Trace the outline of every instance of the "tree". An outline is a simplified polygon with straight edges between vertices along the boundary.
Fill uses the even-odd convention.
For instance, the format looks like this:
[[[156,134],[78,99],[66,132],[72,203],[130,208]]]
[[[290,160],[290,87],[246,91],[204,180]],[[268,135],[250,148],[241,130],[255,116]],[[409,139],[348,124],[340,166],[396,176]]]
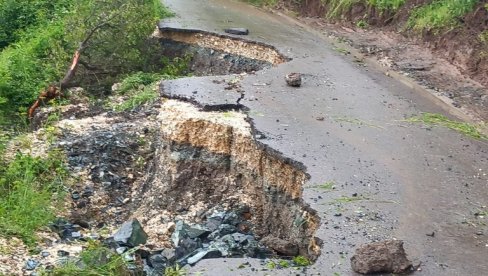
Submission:
[[[102,91],[122,75],[134,70],[138,71],[154,69],[150,64],[151,60],[149,38],[155,27],[156,20],[167,15],[158,0],[88,0],[75,2],[65,16],[40,27],[39,33],[27,34],[18,44],[7,47],[0,55],[0,98],[7,102],[2,105],[0,100],[0,107],[14,106],[21,109],[25,108],[37,98],[37,107],[43,100],[47,100],[52,96],[60,95],[67,87],[82,85],[92,90],[98,90]],[[47,93],[52,91],[53,87],[57,88],[55,93]],[[70,52],[75,54],[70,59]],[[37,97],[41,89],[41,97]]]

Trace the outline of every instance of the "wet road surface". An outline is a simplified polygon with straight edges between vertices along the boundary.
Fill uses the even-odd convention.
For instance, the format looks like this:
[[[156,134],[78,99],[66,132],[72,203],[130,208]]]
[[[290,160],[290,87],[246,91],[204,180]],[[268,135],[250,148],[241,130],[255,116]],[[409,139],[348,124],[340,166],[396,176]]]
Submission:
[[[322,225],[316,235],[324,241],[321,257],[304,274],[337,275],[353,275],[349,260],[356,246],[368,242],[390,238],[403,239],[410,259],[422,262],[418,275],[488,275],[488,218],[474,215],[488,211],[488,143],[471,139],[448,129],[406,123],[404,119],[425,112],[440,113],[450,116],[451,111],[426,93],[411,88],[375,69],[362,66],[333,48],[325,38],[295,24],[291,20],[261,11],[241,3],[218,0],[163,0],[176,15],[168,24],[176,28],[198,29],[218,33],[229,27],[243,27],[251,30],[247,38],[275,46],[292,61],[245,76],[241,83],[246,96],[239,102],[249,109],[248,113],[258,131],[262,133],[261,142],[304,164],[311,177],[304,190],[304,198],[322,217]],[[295,275],[297,270],[265,270],[258,260],[240,259],[215,259],[201,261],[191,271],[203,271],[203,275]],[[193,77],[166,82],[165,90],[193,98],[196,90],[200,101],[217,103],[224,98],[221,93],[235,93],[224,90],[223,85],[211,81],[233,77]],[[286,86],[284,75],[291,72],[301,72],[304,76],[304,83],[299,89]],[[250,262],[253,267],[237,268],[243,262]],[[241,95],[235,94],[236,101]]]

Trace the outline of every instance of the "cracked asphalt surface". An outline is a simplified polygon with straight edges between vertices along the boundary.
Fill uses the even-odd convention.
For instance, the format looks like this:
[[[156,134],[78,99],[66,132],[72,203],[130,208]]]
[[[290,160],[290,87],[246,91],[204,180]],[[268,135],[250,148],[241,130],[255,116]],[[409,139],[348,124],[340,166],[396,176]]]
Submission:
[[[304,164],[311,177],[304,190],[304,198],[321,216],[322,224],[316,235],[324,241],[321,257],[305,271],[266,269],[259,260],[245,259],[214,259],[201,261],[191,271],[199,271],[206,275],[315,275],[353,275],[349,260],[356,246],[368,242],[390,238],[403,239],[410,259],[421,263],[419,275],[483,275],[488,269],[488,219],[479,214],[488,211],[488,143],[471,139],[448,129],[407,123],[405,119],[423,112],[441,113],[455,119],[453,110],[436,100],[427,92],[420,91],[387,76],[380,70],[364,66],[341,54],[323,37],[296,24],[290,19],[268,13],[238,2],[219,0],[163,0],[177,16],[164,23],[176,29],[194,29],[223,34],[226,27],[247,27],[251,33],[244,38],[275,46],[280,52],[293,60],[275,67],[244,76],[241,86],[245,94],[239,103],[244,106],[256,129],[261,142]],[[202,105],[230,104],[242,96],[234,91],[224,90],[224,84],[213,80],[232,79],[232,75],[208,77],[193,77],[164,82],[164,93],[197,102]],[[288,87],[283,78],[289,72],[300,72],[305,77],[301,88]],[[239,269],[239,265],[247,262],[251,264]]]

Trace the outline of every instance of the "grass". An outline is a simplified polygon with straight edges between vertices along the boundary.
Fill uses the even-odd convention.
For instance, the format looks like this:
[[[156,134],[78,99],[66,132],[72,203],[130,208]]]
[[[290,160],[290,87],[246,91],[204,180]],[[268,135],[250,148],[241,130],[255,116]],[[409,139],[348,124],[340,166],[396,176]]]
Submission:
[[[0,171],[0,235],[7,236],[16,236],[22,239],[25,244],[29,246],[35,245],[36,241],[35,232],[40,228],[48,224],[55,216],[55,211],[64,195],[64,189],[68,176],[68,172],[64,165],[64,157],[63,153],[57,150],[51,150],[46,158],[33,157],[29,155],[18,153],[13,160],[4,163]]]
[[[395,11],[399,9],[405,2],[405,0],[369,0],[367,1],[369,5],[378,9],[381,11],[390,10]]]
[[[140,87],[136,90],[131,90],[127,98],[123,102],[116,104],[110,106],[117,112],[132,110],[144,104],[149,104],[155,102],[159,96],[157,90],[158,92],[158,82],[145,86]]]
[[[359,196],[353,197],[349,197],[344,196],[334,199],[334,202],[337,203],[348,203],[357,201],[366,200],[366,198]]]
[[[311,188],[317,188],[322,189],[327,191],[331,191],[335,189],[335,182],[333,181],[328,181],[322,184],[312,186]]]
[[[406,120],[407,122],[418,123],[423,123],[427,125],[434,126],[440,126],[448,128],[458,132],[469,137],[479,140],[488,140],[488,136],[481,132],[481,127],[469,123],[454,121],[449,119],[445,116],[440,114],[428,113],[422,113],[421,115],[412,117]]]
[[[106,247],[102,246],[99,242],[91,241],[86,249],[81,252],[79,257],[71,259],[62,265],[55,268],[51,271],[45,271],[41,272],[41,275],[48,276],[75,276],[79,275],[84,276],[128,276],[134,274],[128,268],[129,262],[125,260],[125,256],[133,253],[135,249],[130,250],[124,254],[120,255]]]
[[[374,128],[381,129],[385,129],[381,126],[369,123],[357,118],[341,117],[334,117],[333,119],[337,122],[344,122],[362,126],[362,125]]]
[[[297,256],[293,257],[292,261],[295,266],[307,266],[311,265],[311,261],[307,258],[304,256],[298,255],[300,256]]]
[[[407,26],[415,31],[421,32],[424,31],[431,31],[438,32],[441,30],[455,27],[461,23],[461,18],[467,13],[473,10],[479,0],[436,0],[429,4],[415,8],[411,13],[408,21]]]
[[[181,267],[177,264],[173,267],[167,267],[164,272],[164,275],[167,276],[182,276],[187,275],[187,271]]]
[[[278,0],[244,0],[247,2],[253,5],[258,6],[275,6],[277,4]]]

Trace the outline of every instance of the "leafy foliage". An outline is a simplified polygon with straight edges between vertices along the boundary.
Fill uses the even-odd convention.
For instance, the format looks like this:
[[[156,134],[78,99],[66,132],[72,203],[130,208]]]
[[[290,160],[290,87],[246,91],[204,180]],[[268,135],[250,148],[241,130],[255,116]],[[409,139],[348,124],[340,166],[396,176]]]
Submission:
[[[19,112],[24,113],[29,105],[36,99],[39,92],[49,84],[58,82],[66,71],[71,61],[71,56],[80,43],[93,32],[86,51],[82,58],[85,64],[90,64],[89,69],[80,67],[75,82],[93,91],[102,91],[122,76],[133,70],[147,71],[156,70],[161,67],[161,62],[155,64],[154,57],[150,54],[156,45],[147,41],[155,26],[155,20],[171,14],[156,0],[90,0],[84,1],[58,0],[54,1],[36,0],[34,4],[40,7],[36,12],[49,15],[40,15],[31,20],[35,23],[28,25],[30,31],[19,31],[28,27],[18,25],[15,38],[15,43],[0,51],[0,116],[5,117]],[[17,16],[21,18],[26,11],[21,6],[17,7],[14,0],[1,0],[12,8],[1,7],[0,11],[9,11],[0,14],[2,20]],[[24,0],[19,2],[29,6],[31,1]],[[0,118],[0,122],[8,120]]]
[[[12,161],[2,164],[0,171],[0,233],[6,235],[14,235],[22,238],[26,244],[31,245],[35,244],[35,237],[34,233],[40,227],[45,225],[54,218],[54,210],[51,202],[53,198],[62,198],[64,183],[67,177],[67,171],[64,166],[63,159],[59,151],[51,151],[46,158],[33,157],[25,154],[17,154]]]
[[[54,21],[64,16],[64,14],[68,12],[74,1],[72,0],[56,0],[52,1],[38,0],[0,0],[0,26],[3,26],[0,30],[0,50],[19,40],[28,29],[43,24],[47,22]]]

